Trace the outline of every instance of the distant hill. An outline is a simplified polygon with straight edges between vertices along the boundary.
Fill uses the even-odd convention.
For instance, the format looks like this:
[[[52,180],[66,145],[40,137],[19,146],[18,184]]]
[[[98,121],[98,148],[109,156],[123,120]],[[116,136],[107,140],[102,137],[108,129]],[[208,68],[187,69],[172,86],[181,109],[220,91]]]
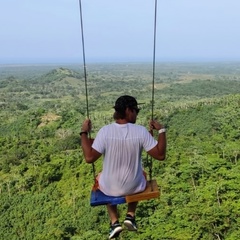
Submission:
[[[42,76],[41,75],[41,80],[45,82],[52,82],[57,80],[58,81],[62,80],[62,79],[70,77],[71,78],[75,78],[80,79],[84,76],[83,75],[73,70],[69,70],[71,69],[61,67],[61,68],[54,69],[47,73]]]

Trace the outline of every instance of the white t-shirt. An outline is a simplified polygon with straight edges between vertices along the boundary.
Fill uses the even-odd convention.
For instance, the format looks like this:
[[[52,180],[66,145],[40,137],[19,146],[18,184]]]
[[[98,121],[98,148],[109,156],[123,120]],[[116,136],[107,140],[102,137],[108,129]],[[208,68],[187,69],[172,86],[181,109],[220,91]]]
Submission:
[[[150,134],[145,127],[133,123],[122,124],[112,123],[101,128],[98,133],[93,143],[92,147],[97,151],[103,155],[103,169],[99,179],[99,186],[101,191],[107,195],[112,196],[123,196],[143,191],[146,186],[146,180],[143,174],[141,155],[143,150],[148,151],[157,146],[157,142]]]

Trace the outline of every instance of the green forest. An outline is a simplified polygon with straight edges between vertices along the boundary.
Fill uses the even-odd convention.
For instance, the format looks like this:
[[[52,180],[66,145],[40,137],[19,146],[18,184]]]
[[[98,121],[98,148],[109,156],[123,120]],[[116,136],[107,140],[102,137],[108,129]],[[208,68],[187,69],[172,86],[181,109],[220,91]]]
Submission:
[[[120,95],[126,94],[134,96],[142,104],[137,123],[147,127],[152,114],[152,105],[154,118],[166,125],[168,143],[166,160],[161,162],[153,159],[152,174],[157,181],[161,193],[159,198],[139,202],[136,219],[138,226],[138,233],[123,231],[119,239],[130,240],[240,240],[240,173],[240,63],[211,62],[209,63],[157,63],[155,68],[154,89],[153,82],[152,65],[147,63],[128,63],[90,64],[87,68],[87,83],[81,65],[13,66],[0,65],[0,240],[97,240],[108,239],[109,221],[105,206],[90,207],[90,193],[93,183],[92,165],[84,162],[79,134],[83,120],[87,117],[88,110],[93,124],[92,138],[103,125],[113,122],[113,104]],[[127,206],[122,203],[119,207],[120,220],[124,221]],[[143,153],[143,164],[148,172],[147,155]],[[101,159],[95,163],[96,172],[101,171]],[[86,82],[88,91],[88,109],[86,102]],[[151,99],[154,91],[154,103]]]

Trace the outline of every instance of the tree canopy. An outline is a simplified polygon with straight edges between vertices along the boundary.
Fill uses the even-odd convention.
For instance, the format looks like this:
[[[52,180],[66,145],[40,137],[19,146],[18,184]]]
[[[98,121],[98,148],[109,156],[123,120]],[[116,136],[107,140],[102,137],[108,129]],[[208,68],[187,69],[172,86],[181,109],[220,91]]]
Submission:
[[[23,72],[13,68],[0,69],[0,152],[0,211],[1,215],[0,228],[0,239],[66,240],[105,239],[108,233],[109,219],[104,206],[90,208],[90,191],[93,183],[92,166],[85,163],[80,146],[79,130],[82,122],[86,117],[85,92],[83,74],[76,66],[61,67],[57,68],[41,68]],[[156,80],[154,110],[154,116],[166,125],[168,141],[167,158],[163,163],[153,159],[153,176],[158,182],[161,193],[160,198],[139,202],[137,213],[138,233],[123,232],[120,239],[150,239],[154,240],[165,239],[179,240],[200,239],[234,240],[239,239],[240,212],[239,167],[240,150],[239,146],[240,128],[240,93],[240,76],[236,71],[230,72],[236,65],[218,65],[210,71],[209,67],[202,64],[196,65],[158,64],[156,71]],[[112,122],[113,103],[120,94],[129,94],[137,97],[139,102],[143,102],[137,123],[147,126],[151,116],[151,66],[147,64],[130,64],[126,67],[123,63],[118,65],[90,65],[89,70],[89,99],[90,117],[93,123],[92,137],[105,124]],[[125,217],[126,205],[120,205],[120,219]],[[101,159],[96,164],[96,171],[101,171]],[[146,154],[143,154],[143,163],[146,164]]]

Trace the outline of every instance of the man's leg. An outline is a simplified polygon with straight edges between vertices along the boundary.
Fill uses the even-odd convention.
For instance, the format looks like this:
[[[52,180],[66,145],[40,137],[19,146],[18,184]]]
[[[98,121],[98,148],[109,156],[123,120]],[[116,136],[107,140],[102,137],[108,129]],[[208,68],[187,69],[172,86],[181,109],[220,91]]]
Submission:
[[[107,204],[107,206],[106,204],[109,216],[111,223],[112,224],[114,224],[118,219],[118,214],[117,205],[113,205]]]
[[[135,214],[138,202],[131,202],[133,203],[128,203],[128,208],[126,217],[124,221],[124,224],[126,228],[130,231],[137,231],[137,227],[135,219]]]
[[[113,205],[107,204],[107,208],[110,220],[110,228],[109,239],[115,238],[118,237],[122,230],[123,230],[118,220],[118,214],[117,205]]]
[[[135,214],[138,202],[130,202],[132,203],[128,203],[128,207],[127,214],[131,215],[133,218],[135,215]]]

